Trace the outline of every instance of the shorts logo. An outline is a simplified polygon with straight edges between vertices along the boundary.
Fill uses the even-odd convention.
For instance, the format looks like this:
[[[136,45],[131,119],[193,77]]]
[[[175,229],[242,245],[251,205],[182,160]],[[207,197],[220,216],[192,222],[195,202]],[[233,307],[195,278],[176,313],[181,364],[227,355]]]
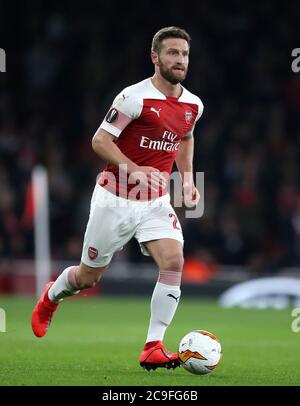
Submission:
[[[88,250],[88,255],[91,260],[97,259],[96,258],[98,255],[98,251],[97,249],[93,247],[89,247]]]
[[[118,115],[118,111],[114,108],[113,108],[111,109],[110,109],[106,116],[105,120],[109,123],[111,123],[115,121],[117,119]]]
[[[185,120],[188,125],[191,121],[192,117],[192,111],[185,111]]]

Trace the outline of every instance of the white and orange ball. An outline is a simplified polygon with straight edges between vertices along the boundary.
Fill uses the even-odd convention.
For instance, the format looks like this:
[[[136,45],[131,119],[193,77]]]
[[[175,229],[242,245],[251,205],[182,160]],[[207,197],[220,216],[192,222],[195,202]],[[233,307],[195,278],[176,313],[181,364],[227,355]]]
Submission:
[[[209,373],[215,369],[219,365],[222,355],[222,350],[221,345],[216,336],[209,332],[202,330],[195,330],[184,336],[180,342],[178,352],[179,357],[182,363],[182,367],[191,373],[201,375]]]

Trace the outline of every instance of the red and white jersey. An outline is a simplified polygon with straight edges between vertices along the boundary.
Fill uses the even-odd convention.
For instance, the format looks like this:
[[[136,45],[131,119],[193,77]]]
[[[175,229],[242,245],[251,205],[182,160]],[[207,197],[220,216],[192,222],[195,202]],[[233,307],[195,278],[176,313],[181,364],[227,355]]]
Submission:
[[[123,90],[115,99],[100,127],[116,137],[115,142],[123,154],[139,166],[150,166],[170,175],[177,152],[182,138],[192,132],[196,122],[203,113],[203,105],[200,99],[182,86],[182,95],[178,98],[164,95],[153,84],[150,77]],[[113,165],[108,164],[99,179],[99,184],[108,190],[120,196],[126,197],[135,184],[128,184],[119,178],[119,169]],[[160,190],[159,195],[165,194],[166,190]]]

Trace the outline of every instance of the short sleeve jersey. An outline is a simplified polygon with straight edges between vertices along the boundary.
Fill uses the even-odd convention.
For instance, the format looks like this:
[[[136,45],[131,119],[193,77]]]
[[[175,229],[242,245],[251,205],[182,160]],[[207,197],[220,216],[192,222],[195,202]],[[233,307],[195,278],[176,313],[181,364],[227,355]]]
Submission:
[[[203,105],[200,99],[183,87],[179,98],[166,96],[153,85],[150,77],[141,82],[125,88],[115,99],[100,127],[116,137],[115,142],[123,154],[139,166],[150,166],[156,168],[160,171],[170,175],[181,140],[193,130],[196,122],[203,113]],[[113,165],[108,164],[99,179],[99,184],[115,194],[126,197],[134,185],[120,182],[119,169]],[[114,183],[109,182],[110,175],[114,176]],[[166,192],[161,190],[160,195]]]

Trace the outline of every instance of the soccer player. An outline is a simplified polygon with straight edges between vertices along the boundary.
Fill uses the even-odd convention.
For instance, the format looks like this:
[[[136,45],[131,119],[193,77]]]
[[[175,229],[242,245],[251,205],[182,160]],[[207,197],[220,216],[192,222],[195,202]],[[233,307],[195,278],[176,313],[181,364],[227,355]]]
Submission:
[[[193,180],[193,152],[194,148],[193,131],[196,123],[203,111],[203,105],[200,99],[181,85],[187,74],[190,48],[190,35],[184,30],[177,27],[168,27],[160,30],[153,36],[151,56],[155,71],[153,76],[126,88],[117,96],[92,141],[93,150],[108,164],[97,180],[91,202],[90,214],[85,234],[81,262],[79,266],[72,266],[65,269],[55,282],[48,283],[33,312],[32,319],[32,328],[35,335],[40,338],[45,335],[55,312],[61,300],[77,293],[82,289],[94,287],[107,269],[114,253],[119,250],[134,236],[139,243],[143,254],[152,256],[159,269],[159,276],[155,286],[151,302],[151,317],[145,345],[140,357],[140,365],[146,369],[155,369],[159,367],[174,368],[180,365],[178,355],[167,351],[162,342],[167,328],[170,324],[176,311],[181,293],[180,287],[183,264],[183,241],[182,230],[171,203],[167,189],[168,179],[175,159],[183,184],[183,198],[187,207],[194,207],[198,202],[200,197]]]

